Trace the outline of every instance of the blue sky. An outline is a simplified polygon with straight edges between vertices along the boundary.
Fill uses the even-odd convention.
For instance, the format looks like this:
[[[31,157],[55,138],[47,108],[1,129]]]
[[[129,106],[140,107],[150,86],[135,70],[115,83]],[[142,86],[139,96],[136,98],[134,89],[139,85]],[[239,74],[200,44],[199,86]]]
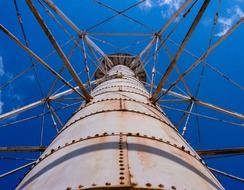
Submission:
[[[184,1],[180,0],[149,0],[123,13],[127,16],[119,15],[101,25],[94,27],[97,23],[116,14],[116,12],[103,7],[91,0],[73,1],[63,0],[65,1],[54,1],[60,8],[81,30],[88,31],[89,37],[107,54],[114,53],[119,51],[137,55],[149,43],[153,36],[166,22]],[[206,58],[207,66],[202,63],[185,78],[187,84],[192,94],[195,94],[201,73],[204,67],[204,72],[197,97],[203,101],[229,109],[244,114],[244,102],[243,93],[244,79],[243,75],[244,69],[244,28],[243,23],[217,48]],[[34,60],[31,61],[30,57],[1,31],[0,34],[0,114],[10,111],[39,100],[47,95],[55,77],[38,63]],[[199,127],[195,115],[190,115],[185,138],[196,150],[201,149],[243,147],[243,121],[201,106],[197,106],[197,113],[211,117],[213,119],[199,118]],[[211,2],[188,43],[185,49],[199,57],[205,52],[211,39],[213,44],[239,19],[244,16],[244,0],[222,1],[211,1]],[[38,115],[48,111],[47,106],[40,106],[12,117],[0,122],[0,146],[19,146],[23,145],[34,146],[40,145],[40,135],[43,125],[43,145],[48,145],[56,133],[52,117],[47,113],[45,117],[41,116],[35,119],[10,125],[9,124],[25,118]],[[181,20],[182,14],[177,18],[162,35],[163,40],[176,25],[177,28],[166,42],[168,51],[161,47],[155,64],[156,70],[155,83],[156,86],[170,61],[169,54],[174,55],[178,48],[175,44],[181,42],[202,3],[200,0],[192,9],[186,18]],[[18,0],[17,2],[30,48],[42,58],[48,55],[53,49],[43,32],[28,8],[24,0]],[[72,35],[77,39],[76,33],[56,15],[57,18],[67,31],[62,30],[37,1],[33,1],[55,37],[60,44],[67,43],[63,49],[68,56],[75,40],[68,41]],[[13,1],[0,0],[0,23],[13,33],[24,43],[24,39],[17,18]],[[205,160],[209,166],[243,178],[244,174],[243,164],[244,156],[229,157],[209,159]],[[160,103],[164,110],[176,126],[183,113],[171,109],[186,110],[188,104],[165,102]],[[83,82],[87,81],[83,56],[80,50],[76,47],[70,60],[73,66],[80,75]],[[13,189],[21,177],[27,170],[22,171],[0,180],[0,189]],[[0,174],[25,164],[31,161],[0,159]],[[138,1],[132,0],[120,1],[102,0],[103,3],[119,11],[124,10]],[[180,71],[186,70],[196,59],[184,51],[177,64]],[[219,179],[227,189],[243,189],[244,185],[228,178],[218,175]],[[54,53],[45,60],[58,72],[62,66],[62,60]],[[19,157],[36,159],[39,153],[12,153],[5,154],[1,153],[0,157]],[[64,124],[73,111],[78,108],[78,104],[58,112]],[[70,105],[76,101],[64,100],[50,104],[55,109]],[[148,77],[148,83],[151,79],[151,73],[154,62],[145,60]],[[170,76],[165,89],[179,76],[175,69]],[[59,81],[53,93],[69,89]],[[178,88],[173,88],[174,91],[182,94],[186,93],[183,83],[179,83]],[[5,83],[24,70],[29,70],[13,82],[7,85]],[[96,67],[94,62],[88,59],[91,77]],[[134,33],[133,36],[122,35],[114,36],[107,35],[103,33]],[[214,15],[218,9],[219,16],[217,23],[212,32]],[[67,80],[71,78],[66,69],[62,74]],[[84,44],[89,56],[94,57],[86,44]],[[149,53],[149,57],[154,53],[155,45]],[[173,99],[169,96],[165,96],[162,100]],[[180,126],[179,131],[181,132],[185,121]],[[73,94],[66,97],[78,97]],[[137,23],[127,17],[135,19]],[[196,105],[192,110],[196,112]],[[97,53],[98,59],[102,56]],[[36,68],[31,67],[32,62]],[[71,80],[72,85],[76,84]]]

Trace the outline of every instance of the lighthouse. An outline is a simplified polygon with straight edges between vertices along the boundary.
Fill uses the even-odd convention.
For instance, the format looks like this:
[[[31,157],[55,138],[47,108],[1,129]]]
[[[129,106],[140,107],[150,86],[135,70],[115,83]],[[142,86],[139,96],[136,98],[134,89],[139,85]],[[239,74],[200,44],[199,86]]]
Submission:
[[[200,190],[200,189],[209,190],[224,189],[191,146],[187,143],[167,117],[159,105],[152,103],[150,95],[145,86],[146,74],[142,62],[137,58],[129,54],[121,53],[108,55],[109,63],[107,59],[102,60],[96,72],[95,76],[98,82],[91,92],[92,100],[89,102],[84,102],[80,107],[67,122],[57,136],[47,148],[36,163],[17,186],[17,190],[46,189],[58,190],[62,189],[69,190],[94,189],[135,189]]]

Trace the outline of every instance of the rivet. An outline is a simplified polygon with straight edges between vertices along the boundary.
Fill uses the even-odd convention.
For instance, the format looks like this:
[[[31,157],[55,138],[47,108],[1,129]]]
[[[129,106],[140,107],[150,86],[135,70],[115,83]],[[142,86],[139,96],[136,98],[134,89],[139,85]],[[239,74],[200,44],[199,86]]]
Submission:
[[[185,148],[184,146],[181,147],[183,151]]]
[[[174,190],[176,190],[176,187],[174,186],[170,187]]]
[[[133,182],[132,181],[132,186],[137,186],[137,183]]]
[[[120,158],[119,156],[119,159],[123,159],[122,155]]]
[[[52,153],[56,150],[53,149],[51,149],[51,153]]]
[[[84,185],[79,185],[78,188],[82,188],[83,186]]]
[[[140,134],[138,133],[135,134],[138,136],[140,136]]]
[[[121,167],[120,170],[125,170],[125,168]]]
[[[107,133],[105,132],[102,134],[107,135]]]
[[[120,178],[121,180],[125,179],[122,175]]]
[[[146,183],[146,186],[150,187],[152,185],[150,183]]]
[[[123,161],[121,160],[118,161],[121,163],[123,163]]]
[[[69,145],[67,144],[69,143],[65,143],[65,146]]]
[[[100,135],[98,134],[94,135],[97,137]]]
[[[121,185],[124,185],[124,182],[120,182]]]
[[[165,186],[163,184],[159,184],[159,187],[163,188]]]
[[[124,175],[124,172],[120,172],[120,175]]]
[[[96,186],[96,184],[92,184],[92,186]]]
[[[67,187],[66,190],[71,190],[71,187]]]
[[[112,184],[108,182],[105,183],[106,186],[110,186]]]
[[[124,166],[124,164],[119,164],[120,166]]]
[[[150,138],[155,139],[155,137],[153,136]]]
[[[75,143],[75,140],[72,140],[72,143]]]

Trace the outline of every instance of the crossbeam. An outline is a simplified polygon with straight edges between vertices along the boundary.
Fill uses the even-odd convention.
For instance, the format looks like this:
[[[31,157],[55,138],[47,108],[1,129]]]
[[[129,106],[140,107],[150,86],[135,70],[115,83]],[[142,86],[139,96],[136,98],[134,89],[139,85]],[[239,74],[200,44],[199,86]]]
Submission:
[[[34,164],[36,161],[29,163],[24,165],[12,170],[0,175],[0,179],[8,176],[19,171],[28,167]]]
[[[244,178],[241,178],[233,175],[226,172],[221,171],[210,167],[207,168],[213,172],[223,175],[232,179],[242,182],[244,182]]]
[[[197,150],[196,152],[201,156],[209,156],[224,155],[231,155],[240,154],[244,154],[244,147],[240,147],[242,148],[235,148],[221,149],[217,149],[201,150]]]
[[[180,98],[187,101],[191,101],[199,105],[210,108],[211,109],[218,111],[231,116],[236,118],[244,120],[242,119],[244,119],[244,115],[225,108],[219,107],[221,106],[216,106],[216,105],[205,102],[201,100],[199,100],[195,98],[189,97],[191,96],[186,96],[176,92],[172,91],[168,91],[168,89],[164,89],[163,87],[162,92],[166,92],[170,95],[175,97]]]
[[[90,42],[90,44],[95,50],[99,52],[110,65],[113,65],[112,61],[111,61],[105,53],[93,42],[92,41],[86,34],[87,33],[79,29],[79,27],[70,20],[58,7],[54,4],[52,0],[44,0],[47,5],[62,19],[63,19],[64,22],[69,26],[82,38],[85,36],[86,36],[86,40]]]
[[[243,16],[234,24],[232,26],[226,33],[222,36],[211,46],[191,65],[186,71],[179,76],[177,80],[172,83],[171,84],[169,88],[165,91],[163,95],[167,94],[173,87],[185,77],[196,67],[209,56],[209,54],[217,48],[223,41],[239,27],[244,21],[244,16]],[[162,96],[158,97],[156,101],[161,97]]]
[[[34,58],[42,65],[54,75],[59,79],[67,86],[73,90],[82,97],[84,96],[68,82],[58,73],[42,59],[37,55],[30,49],[22,43],[21,42],[18,38],[9,31],[2,25],[0,23],[0,30],[1,30],[11,39],[25,51],[32,57]]]
[[[205,0],[200,9],[192,24],[184,38],[182,42],[170,64],[166,70],[159,83],[154,93],[151,98],[151,100],[154,104],[155,103],[159,94],[161,90],[168,78],[171,73],[176,65],[177,62],[191,36],[200,20],[202,18],[203,14],[205,11],[210,1],[211,0]]]
[[[84,96],[86,101],[89,102],[92,98],[90,94],[87,91],[83,84],[78,75],[74,69],[70,62],[64,53],[62,49],[56,40],[51,32],[48,28],[38,11],[35,7],[32,2],[32,0],[26,0],[27,3],[30,9],[40,25],[51,43],[57,52],[64,63],[64,64],[75,81],[81,90]]]
[[[6,152],[42,152],[47,148],[43,146],[18,146],[16,147],[0,147],[0,151],[1,153]]]

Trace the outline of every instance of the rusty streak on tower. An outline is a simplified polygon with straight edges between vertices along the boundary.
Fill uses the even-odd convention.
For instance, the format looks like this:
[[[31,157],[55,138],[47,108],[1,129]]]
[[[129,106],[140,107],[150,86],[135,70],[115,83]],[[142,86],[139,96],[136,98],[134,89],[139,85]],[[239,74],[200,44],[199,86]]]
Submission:
[[[145,71],[140,60],[138,60],[131,65],[134,59],[132,55],[119,53],[107,56],[113,63],[113,67],[109,69],[108,74],[104,75],[98,68],[96,74],[96,78],[104,78],[105,80],[94,88],[91,94],[93,98],[90,102],[83,105],[80,108],[67,122],[58,135],[44,152],[36,164],[18,185],[17,189],[64,189],[68,190],[87,189],[183,189],[191,190],[196,189],[212,190],[224,189],[218,181],[202,161],[198,155],[181,136],[170,121],[167,118],[159,106],[149,102],[150,95],[147,91],[142,82],[146,80],[146,76]],[[103,60],[100,65],[106,67],[105,60]]]

